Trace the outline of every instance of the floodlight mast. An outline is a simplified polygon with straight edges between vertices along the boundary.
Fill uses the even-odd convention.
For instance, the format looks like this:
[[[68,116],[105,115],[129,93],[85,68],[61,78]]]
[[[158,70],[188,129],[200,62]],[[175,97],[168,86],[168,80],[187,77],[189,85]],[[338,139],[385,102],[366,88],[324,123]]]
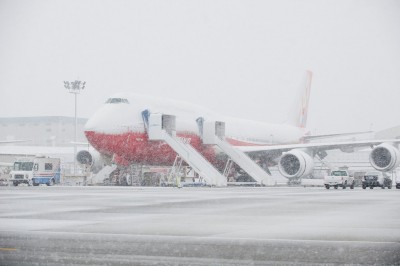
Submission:
[[[64,81],[64,86],[68,91],[69,93],[73,93],[75,96],[75,118],[74,147],[74,176],[76,176],[76,163],[77,145],[76,147],[77,139],[77,96],[80,92],[82,90],[85,88],[86,83],[87,82],[83,81],[76,80],[72,82],[66,81]]]

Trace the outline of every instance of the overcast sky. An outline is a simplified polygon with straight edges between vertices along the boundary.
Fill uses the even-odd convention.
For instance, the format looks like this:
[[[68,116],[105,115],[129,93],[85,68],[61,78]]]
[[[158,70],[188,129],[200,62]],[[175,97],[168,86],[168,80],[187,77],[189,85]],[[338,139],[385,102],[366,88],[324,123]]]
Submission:
[[[79,97],[78,112],[79,117],[89,117],[111,95],[118,92],[129,91],[195,102],[229,115],[276,123],[284,121],[306,69],[314,72],[307,126],[315,133],[343,132],[373,129],[378,130],[400,124],[400,1],[393,0],[357,1],[283,0],[265,1],[123,1],[119,0],[105,1],[36,1],[0,0],[0,117],[52,115],[74,116],[74,97],[64,89],[63,81],[79,79],[86,81],[88,85]]]

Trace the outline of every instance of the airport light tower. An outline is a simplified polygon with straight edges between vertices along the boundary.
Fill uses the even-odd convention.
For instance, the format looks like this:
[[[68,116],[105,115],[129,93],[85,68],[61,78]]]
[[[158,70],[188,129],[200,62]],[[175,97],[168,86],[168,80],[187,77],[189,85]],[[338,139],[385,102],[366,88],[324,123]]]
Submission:
[[[77,145],[76,147],[77,139],[77,96],[80,92],[82,90],[85,88],[86,83],[87,82],[83,81],[84,82],[77,80],[71,82],[67,81],[64,81],[64,86],[68,91],[69,93],[73,93],[75,96],[75,115],[74,144],[74,175],[76,175],[76,163]]]

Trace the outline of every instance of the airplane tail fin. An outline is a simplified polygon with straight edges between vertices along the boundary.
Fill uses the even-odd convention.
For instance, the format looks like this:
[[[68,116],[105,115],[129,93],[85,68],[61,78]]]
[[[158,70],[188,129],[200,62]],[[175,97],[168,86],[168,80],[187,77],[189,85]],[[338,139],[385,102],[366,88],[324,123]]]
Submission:
[[[288,123],[292,125],[297,127],[304,128],[306,127],[308,111],[309,101],[310,97],[311,83],[313,73],[310,71],[306,71],[306,74],[305,79],[299,92],[296,98],[288,117]]]

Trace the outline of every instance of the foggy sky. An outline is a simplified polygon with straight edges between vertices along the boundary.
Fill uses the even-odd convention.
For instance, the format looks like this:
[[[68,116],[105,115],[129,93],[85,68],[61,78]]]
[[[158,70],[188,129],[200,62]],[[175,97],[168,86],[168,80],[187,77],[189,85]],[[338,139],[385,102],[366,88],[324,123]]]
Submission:
[[[0,117],[52,115],[74,116],[74,97],[63,88],[63,80],[73,81],[78,78],[87,82],[86,88],[79,97],[78,113],[79,117],[89,117],[111,95],[118,92],[129,91],[195,102],[228,115],[269,122],[283,122],[306,70],[312,70],[314,74],[307,127],[315,133],[344,132],[374,129],[378,130],[400,124],[400,1],[377,0],[373,1],[298,1],[294,0],[274,1],[78,1],[0,1]]]

